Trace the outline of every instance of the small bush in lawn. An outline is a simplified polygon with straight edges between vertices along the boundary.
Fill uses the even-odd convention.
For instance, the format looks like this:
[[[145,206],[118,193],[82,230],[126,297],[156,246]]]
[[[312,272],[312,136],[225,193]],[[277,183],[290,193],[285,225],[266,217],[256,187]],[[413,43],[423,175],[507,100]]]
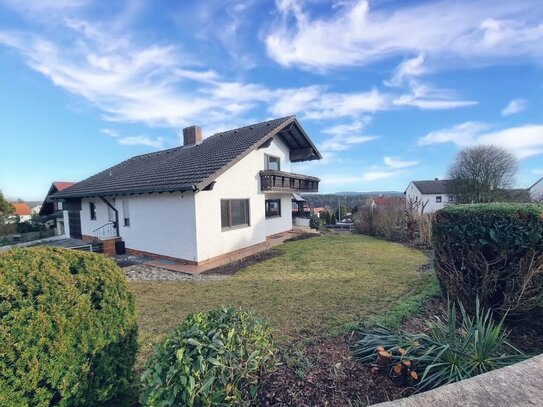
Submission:
[[[508,319],[532,318],[543,310],[543,206],[535,204],[501,204],[495,203],[451,206],[437,212],[433,225],[433,240],[435,255],[435,269],[441,285],[451,298],[460,301],[473,313],[474,299],[478,297],[483,307],[492,310],[498,315],[508,315]]]
[[[473,318],[460,303],[460,323],[458,320],[455,306],[449,303],[446,321],[436,318],[427,324],[428,334],[406,334],[396,333],[384,328],[375,328],[362,331],[362,339],[355,344],[353,353],[364,362],[374,362],[379,352],[385,352],[380,354],[381,362],[385,359],[386,364],[381,363],[381,368],[385,368],[387,375],[395,380],[404,379],[398,383],[414,385],[418,390],[425,390],[458,381],[521,361],[527,357],[507,342],[508,333],[503,329],[503,320],[497,323],[490,312],[482,310],[477,299]]]
[[[312,214],[310,218],[310,228],[318,230],[321,228],[322,224],[322,222],[318,215],[314,214]]]
[[[140,402],[147,406],[179,405],[186,406],[199,406],[250,405],[257,395],[259,378],[261,374],[272,367],[274,363],[274,353],[270,326],[250,312],[227,308],[207,312],[192,314],[161,343],[157,347],[147,363],[146,369],[142,376],[143,391]]]
[[[133,379],[132,373],[136,350],[136,322],[133,297],[128,289],[125,276],[113,261],[101,255],[53,248],[14,249],[0,255],[0,406],[50,406],[99,405],[119,396],[129,388]]]

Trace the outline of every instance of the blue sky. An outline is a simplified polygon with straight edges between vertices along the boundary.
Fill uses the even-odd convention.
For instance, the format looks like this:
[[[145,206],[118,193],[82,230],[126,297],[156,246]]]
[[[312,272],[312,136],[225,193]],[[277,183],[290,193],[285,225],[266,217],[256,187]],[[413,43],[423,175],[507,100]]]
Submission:
[[[294,171],[321,177],[321,192],[356,190],[403,190],[411,179],[443,178],[458,149],[478,142],[506,146],[521,160],[517,186],[528,186],[543,175],[543,10],[540,0],[371,1],[267,0],[231,1],[165,1],[95,2],[88,0],[44,0],[33,2],[0,0],[0,188],[9,198],[42,199],[53,180],[78,181],[134,155],[179,145],[181,128],[194,124],[202,126],[204,135],[274,117],[295,114],[325,157],[322,161],[296,164]]]

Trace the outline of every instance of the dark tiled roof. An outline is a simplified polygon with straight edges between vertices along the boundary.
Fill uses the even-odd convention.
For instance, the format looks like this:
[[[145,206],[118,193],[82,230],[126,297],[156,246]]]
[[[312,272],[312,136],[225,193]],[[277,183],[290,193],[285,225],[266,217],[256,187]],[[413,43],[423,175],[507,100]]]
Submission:
[[[412,182],[422,194],[447,194],[452,192],[452,188],[453,182],[452,180],[424,180],[422,181],[412,181]]]
[[[53,195],[52,198],[76,198],[105,195],[117,195],[138,193],[167,192],[203,189],[227,169],[249,153],[281,131],[287,131],[291,122],[297,126],[296,134],[297,138],[289,143],[299,143],[290,147],[295,148],[312,147],[312,158],[321,158],[319,153],[296,121],[295,116],[289,116],[215,134],[205,139],[198,145],[178,147],[153,153],[136,156],[105,170]],[[289,144],[288,138],[283,139]],[[287,138],[294,133],[288,133]]]

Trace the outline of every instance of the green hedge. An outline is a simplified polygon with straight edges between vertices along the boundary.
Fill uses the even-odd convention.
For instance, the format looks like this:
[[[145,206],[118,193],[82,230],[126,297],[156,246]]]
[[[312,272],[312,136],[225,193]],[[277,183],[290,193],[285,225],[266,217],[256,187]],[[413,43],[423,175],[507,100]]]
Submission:
[[[274,365],[274,354],[270,326],[262,320],[255,317],[252,313],[232,308],[225,308],[207,312],[192,314],[159,345],[149,359],[142,380],[143,391],[141,397],[142,405],[155,407],[167,405],[196,406],[251,405],[257,395],[259,378],[262,373]]]
[[[0,405],[21,406],[51,406],[98,405],[119,396],[131,386],[133,378],[133,365],[135,360],[137,331],[133,297],[128,289],[126,280],[122,272],[113,261],[101,255],[53,248],[27,248],[13,250],[0,254]]]
[[[543,304],[543,206],[535,204],[514,204],[492,203],[488,204],[457,205],[448,207],[437,212],[433,225],[433,236],[436,272],[442,286],[452,298],[459,300],[472,310],[478,296],[482,306],[495,312],[499,315],[507,314],[510,319],[532,317],[542,310]]]

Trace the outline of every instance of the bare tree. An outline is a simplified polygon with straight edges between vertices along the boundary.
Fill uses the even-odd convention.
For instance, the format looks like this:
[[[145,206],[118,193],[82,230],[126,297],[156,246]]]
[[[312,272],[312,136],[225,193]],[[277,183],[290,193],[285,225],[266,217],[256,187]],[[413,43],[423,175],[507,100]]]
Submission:
[[[453,184],[453,192],[458,203],[471,203],[492,202],[497,200],[500,195],[500,191],[512,186],[518,167],[518,162],[514,155],[507,150],[501,147],[490,145],[481,145],[463,149],[457,155],[455,160],[449,169],[449,178],[455,181]]]

